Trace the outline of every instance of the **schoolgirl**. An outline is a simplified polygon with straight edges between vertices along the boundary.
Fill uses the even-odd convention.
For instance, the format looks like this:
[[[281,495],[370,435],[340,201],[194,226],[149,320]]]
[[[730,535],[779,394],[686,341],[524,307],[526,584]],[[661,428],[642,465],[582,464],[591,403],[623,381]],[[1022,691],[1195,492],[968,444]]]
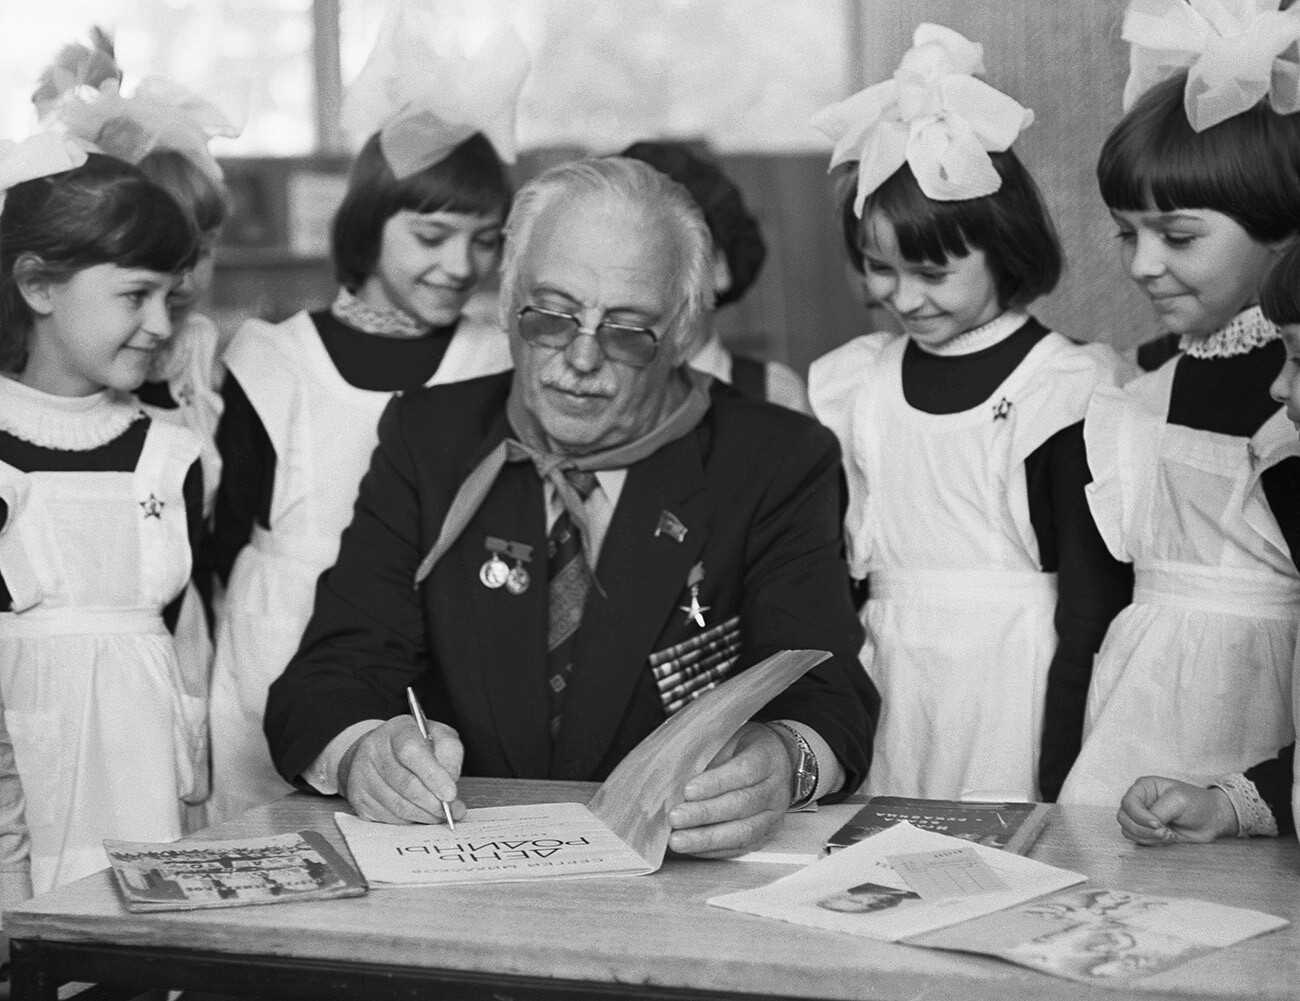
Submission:
[[[1094,387],[1113,382],[1121,362],[1108,348],[1078,345],[1042,326],[1026,309],[1058,282],[1062,251],[1031,175],[1008,147],[1033,114],[980,79],[983,48],[947,28],[923,23],[894,77],[827,109],[813,120],[837,142],[832,165],[857,160],[842,206],[849,256],[861,263],[868,291],[891,311],[904,331],[860,337],[813,363],[809,384],[814,413],[840,437],[849,486],[846,534],[851,574],[867,581],[863,664],[883,696],[868,793],[945,798],[1053,798],[1077,752],[1091,661],[1112,615],[1128,601],[1127,572],[1108,556],[1087,515],[1081,421]]]
[[[766,256],[766,247],[758,221],[747,208],[739,187],[718,165],[695,152],[686,143],[669,141],[639,141],[626,148],[620,155],[645,162],[687,189],[702,210],[714,244],[714,274],[715,310],[739,301],[757,280]],[[690,367],[714,376],[748,397],[772,402],[804,413],[810,413],[805,382],[787,365],[734,353],[725,347],[711,315],[708,334],[690,360]]]
[[[33,886],[38,892],[104,868],[103,838],[165,842],[183,834],[182,801],[196,790],[195,762],[204,760],[204,703],[184,693],[171,632],[202,527],[200,441],[188,430],[149,418],[131,393],[145,380],[159,347],[173,334],[167,300],[197,257],[198,237],[184,211],[135,167],[93,152],[67,137],[44,133],[9,151],[0,165],[0,181],[7,190],[0,221],[0,483],[6,517],[0,533],[0,690],[26,800]]]
[[[1300,813],[1300,782],[1295,782],[1293,743],[1277,755],[1240,773],[1224,776],[1206,788],[1165,776],[1144,776],[1135,781],[1121,800],[1118,819],[1125,836],[1141,844],[1156,845],[1187,841],[1207,841],[1221,836],[1273,835],[1294,833]],[[1279,327],[1286,354],[1285,363],[1270,387],[1271,397],[1283,406],[1286,419],[1300,432],[1300,244],[1292,244],[1268,274],[1260,290],[1260,308],[1265,318]],[[1278,441],[1273,453],[1260,456],[1252,473],[1252,493],[1262,489],[1264,477],[1273,466],[1300,454],[1300,440],[1293,435],[1289,441]],[[1293,720],[1300,722],[1300,651],[1298,647],[1292,675]]]
[[[1274,757],[1292,740],[1291,671],[1300,611],[1300,581],[1291,556],[1300,549],[1300,461],[1288,458],[1263,472],[1258,492],[1251,489],[1255,466],[1296,434],[1268,390],[1284,362],[1285,346],[1257,304],[1261,279],[1300,229],[1300,118],[1284,79],[1298,67],[1282,58],[1300,36],[1300,11],[1282,14],[1243,2],[1232,38],[1233,73],[1225,77],[1217,4],[1140,2],[1131,5],[1123,31],[1136,48],[1125,96],[1127,111],[1104,145],[1097,169],[1100,188],[1117,226],[1120,250],[1129,275],[1149,297],[1166,330],[1181,337],[1181,354],[1123,389],[1100,389],[1089,408],[1084,434],[1094,481],[1087,497],[1098,527],[1115,557],[1133,563],[1136,579],[1133,603],[1114,620],[1097,659],[1088,703],[1084,745],[1061,799],[1114,806],[1135,778],[1152,773],[1200,785]]]
[[[204,516],[210,523],[222,465],[214,437],[222,405],[220,390],[223,377],[217,326],[194,307],[211,285],[216,240],[226,214],[226,196],[221,169],[207,147],[213,136],[235,137],[240,132],[216,106],[163,77],[145,77],[127,97],[121,89],[124,74],[117,63],[112,37],[99,27],[91,29],[91,45],[76,43],[64,47],[43,75],[32,98],[43,123],[78,138],[119,159],[136,164],[149,179],[167,191],[190,216],[199,233],[200,256],[171,297],[173,335],[156,351],[150,375],[135,393],[153,418],[191,429],[202,441]],[[194,571],[179,609],[174,636],[187,696],[206,701],[210,690],[213,653],[211,610],[214,580],[210,546],[205,544],[195,555]],[[195,761],[198,782],[186,826],[192,830],[207,825],[201,804],[210,791],[209,761]]]
[[[511,365],[503,331],[459,323],[467,298],[495,273],[511,191],[501,158],[513,159],[514,100],[527,68],[526,54],[515,36],[496,36],[473,61],[439,55],[411,8],[400,6],[384,25],[375,52],[348,96],[344,119],[379,126],[358,155],[333,226],[334,263],[341,288],[329,310],[298,314],[277,325],[252,320],[237,333],[227,354],[226,408],[217,435],[225,466],[217,501],[215,547],[218,573],[229,581],[218,633],[212,699],[214,793],[209,812],[217,820],[274,798],[291,788],[274,771],[261,726],[267,691],[295,651],[312,608],[316,578],[332,564],[377,437],[378,417],[393,393],[503,371]]]
[[[32,99],[43,124],[79,138],[111,156],[137,165],[148,178],[165,189],[190,215],[200,234],[200,257],[172,298],[174,334],[158,352],[150,376],[136,392],[141,401],[154,408],[156,417],[191,428],[204,442],[205,510],[210,514],[220,476],[220,458],[215,446],[215,431],[221,411],[220,391],[224,370],[219,361],[219,335],[214,322],[194,309],[211,285],[217,236],[227,214],[227,196],[220,167],[207,147],[212,137],[236,137],[240,130],[213,104],[164,77],[143,78],[128,97],[121,92],[123,72],[117,62],[113,38],[98,26],[90,31],[91,45],[76,43],[65,46],[43,74]]]

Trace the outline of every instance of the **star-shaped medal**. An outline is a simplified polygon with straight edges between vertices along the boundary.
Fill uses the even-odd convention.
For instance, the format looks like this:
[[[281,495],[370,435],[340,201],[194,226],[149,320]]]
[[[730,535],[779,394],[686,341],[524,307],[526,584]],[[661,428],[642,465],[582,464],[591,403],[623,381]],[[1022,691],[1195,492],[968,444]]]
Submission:
[[[155,518],[160,520],[162,511],[165,506],[165,502],[158,498],[152,492],[147,499],[137,503],[142,507],[144,519]]]
[[[686,613],[686,622],[694,621],[700,628],[704,628],[706,624],[702,613],[710,610],[711,606],[702,606],[699,601],[698,588],[692,588],[690,605],[678,606],[680,610]]]

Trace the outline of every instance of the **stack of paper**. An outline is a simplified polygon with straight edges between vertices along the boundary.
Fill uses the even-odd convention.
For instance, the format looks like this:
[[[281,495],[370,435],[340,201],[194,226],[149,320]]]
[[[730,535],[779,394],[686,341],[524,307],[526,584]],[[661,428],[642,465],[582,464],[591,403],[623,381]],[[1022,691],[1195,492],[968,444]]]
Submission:
[[[1087,877],[996,849],[923,830],[904,822],[822,859],[767,886],[712,898],[711,905],[871,938],[894,941],[997,911],[1084,881]]]

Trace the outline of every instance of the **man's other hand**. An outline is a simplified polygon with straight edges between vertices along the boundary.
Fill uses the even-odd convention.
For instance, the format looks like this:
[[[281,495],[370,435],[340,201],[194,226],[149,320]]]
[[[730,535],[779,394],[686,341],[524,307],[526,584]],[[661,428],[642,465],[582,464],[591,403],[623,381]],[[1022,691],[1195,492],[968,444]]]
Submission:
[[[668,816],[673,829],[668,846],[675,852],[711,858],[733,857],[760,846],[777,831],[789,806],[793,767],[782,740],[765,724],[748,722],[719,753],[710,766],[687,783],[683,800]]]
[[[361,818],[388,823],[445,823],[442,802],[450,803],[453,817],[458,820],[465,815],[465,806],[456,797],[464,751],[456,730],[444,724],[430,721],[430,741],[423,740],[413,717],[404,715],[389,720],[358,739],[342,758],[339,768],[339,789]]]

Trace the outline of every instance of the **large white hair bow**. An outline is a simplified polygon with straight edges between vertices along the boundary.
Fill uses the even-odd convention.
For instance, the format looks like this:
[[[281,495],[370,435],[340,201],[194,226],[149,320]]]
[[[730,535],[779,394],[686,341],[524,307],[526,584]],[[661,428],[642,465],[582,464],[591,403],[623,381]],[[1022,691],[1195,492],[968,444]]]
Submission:
[[[983,47],[947,27],[926,23],[915,29],[912,48],[905,54],[893,76],[817,113],[810,123],[836,142],[829,169],[854,160],[858,161],[858,183],[854,210],[860,216],[866,198],[906,162],[926,197],[944,202],[985,196],[998,190],[1002,181],[987,153],[1006,150],[1033,119],[1033,112],[975,76],[983,74]]]
[[[86,162],[89,153],[98,151],[77,138],[54,132],[46,131],[35,134],[20,142],[0,139],[0,205],[2,207],[5,193],[11,188],[23,182],[64,172],[80,166]]]
[[[342,126],[359,137],[379,131],[382,152],[397,178],[405,178],[442,160],[476,131],[486,136],[502,160],[512,164],[516,156],[515,118],[517,98],[531,63],[521,39],[509,28],[497,29],[471,57],[439,47],[437,25],[408,2],[397,5],[386,18],[374,50],[344,99]]]
[[[119,80],[108,79],[97,87],[77,86],[62,95],[51,107],[46,120],[54,126],[96,147],[107,155],[135,164],[155,149],[172,149],[182,153],[219,183],[223,173],[208,148],[209,141],[215,136],[236,137],[241,131],[217,106],[167,78],[154,76],[143,79],[129,97],[122,95]]]
[[[1300,37],[1300,6],[1280,12],[1280,0],[1132,0],[1124,18],[1122,37],[1131,44],[1130,73],[1123,95],[1123,108],[1127,112],[1142,94],[1161,81],[1187,70],[1184,104],[1189,123],[1198,132],[1249,109],[1266,96],[1275,112],[1286,115],[1300,110],[1300,58],[1296,47]]]

